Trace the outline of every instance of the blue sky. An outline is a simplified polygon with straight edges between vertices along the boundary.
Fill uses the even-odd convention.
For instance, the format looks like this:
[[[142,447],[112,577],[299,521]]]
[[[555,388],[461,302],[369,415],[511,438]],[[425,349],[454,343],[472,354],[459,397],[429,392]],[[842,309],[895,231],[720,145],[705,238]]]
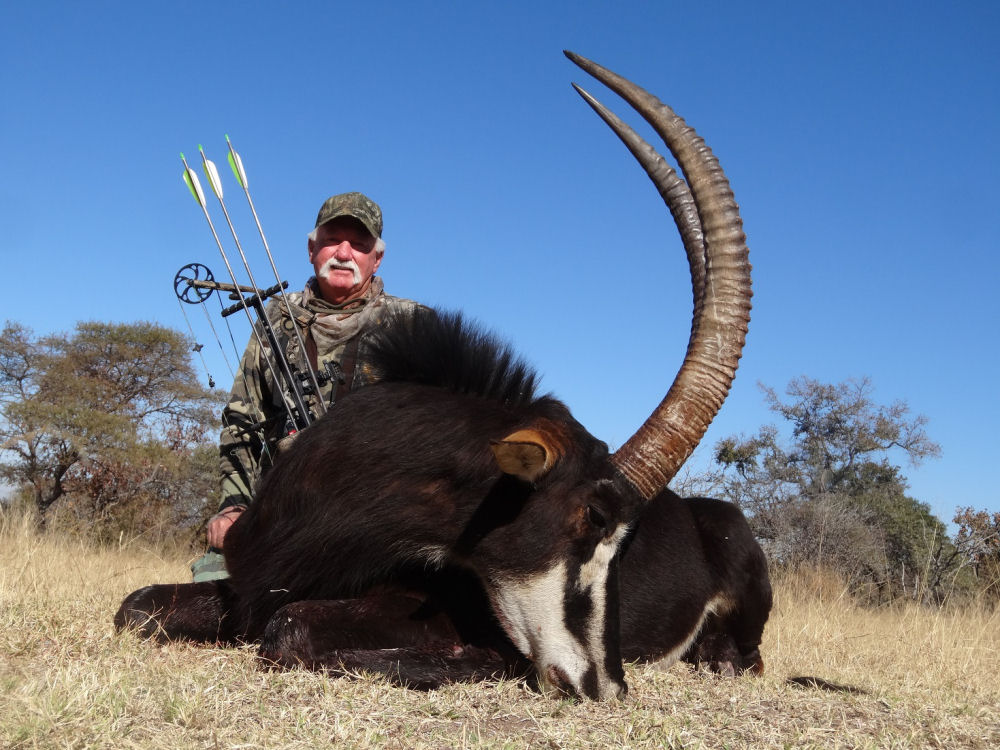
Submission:
[[[44,332],[71,329],[78,319],[150,320],[185,328],[171,285],[178,268],[195,260],[226,274],[201,213],[181,182],[180,150],[196,158],[199,143],[223,169],[227,132],[244,159],[253,196],[282,274],[299,288],[307,275],[305,237],[324,198],[339,191],[363,190],[383,205],[388,252],[381,272],[391,293],[466,312],[502,332],[544,373],[543,387],[564,399],[590,431],[617,447],[660,400],[681,361],[690,321],[690,295],[680,241],[656,193],[622,146],[574,93],[568,82],[579,81],[621,114],[627,108],[562,57],[564,47],[586,55],[630,78],[667,101],[705,137],[726,169],[741,207],[755,272],[754,311],[745,355],[733,391],[693,461],[705,461],[716,439],[770,422],[757,382],[780,388],[801,373],[828,382],[870,375],[879,402],[906,399],[944,449],[942,459],[906,469],[912,492],[947,522],[958,505],[1000,510],[993,474],[1000,417],[997,292],[1000,149],[1000,4],[985,2],[696,3],[526,2],[56,3],[5,3],[0,13],[0,131],[4,178],[0,187],[0,248],[7,277],[0,314]],[[260,278],[270,276],[241,193],[226,169],[227,203]],[[230,377],[200,308],[186,308],[215,379],[227,387]],[[248,326],[234,319],[233,334],[242,346]]]

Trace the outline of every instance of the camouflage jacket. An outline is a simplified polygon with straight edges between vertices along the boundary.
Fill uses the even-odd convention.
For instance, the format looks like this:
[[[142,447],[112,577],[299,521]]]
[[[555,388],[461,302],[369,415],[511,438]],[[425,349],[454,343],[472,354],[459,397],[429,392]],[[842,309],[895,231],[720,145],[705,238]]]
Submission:
[[[282,300],[271,299],[265,309],[279,345],[283,347],[289,364],[299,372],[308,373],[311,359],[308,349],[314,351],[316,371],[321,377],[319,397],[313,392],[304,397],[314,419],[323,413],[319,399],[329,406],[340,392],[360,387],[370,382],[367,360],[366,334],[393,312],[412,310],[418,303],[384,294],[380,277],[374,277],[367,298],[324,313],[329,304],[317,299],[312,278],[305,291],[286,294],[292,317]],[[284,399],[291,397],[279,376],[276,384],[277,365],[270,356],[267,339],[258,323],[258,337],[252,334],[243,356],[227,403],[222,412],[223,427],[220,440],[221,509],[235,505],[249,505],[252,501],[252,489],[270,466],[278,441],[289,433],[289,421]],[[303,352],[293,328],[296,324],[307,351]]]

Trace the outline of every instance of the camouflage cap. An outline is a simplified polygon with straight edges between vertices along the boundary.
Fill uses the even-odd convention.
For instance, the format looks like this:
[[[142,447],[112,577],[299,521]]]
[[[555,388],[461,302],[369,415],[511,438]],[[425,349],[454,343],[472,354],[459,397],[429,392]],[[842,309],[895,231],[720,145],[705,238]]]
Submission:
[[[315,226],[317,227],[334,219],[345,216],[350,216],[360,221],[375,238],[380,238],[382,231],[382,212],[378,205],[366,196],[358,192],[351,192],[332,196],[325,201],[318,214]]]

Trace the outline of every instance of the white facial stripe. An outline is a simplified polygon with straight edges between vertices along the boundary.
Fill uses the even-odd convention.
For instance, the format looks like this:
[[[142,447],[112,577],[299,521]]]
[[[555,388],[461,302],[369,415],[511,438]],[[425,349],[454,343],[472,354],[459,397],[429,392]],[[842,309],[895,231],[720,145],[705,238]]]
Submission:
[[[577,692],[582,694],[583,680],[589,669],[595,668],[602,697],[612,697],[618,690],[605,669],[604,633],[606,609],[608,567],[628,529],[623,523],[612,534],[597,545],[591,559],[581,566],[575,588],[590,599],[591,609],[586,631],[587,643],[583,643],[567,628],[564,601],[569,581],[565,563],[561,561],[547,571],[524,580],[496,582],[495,605],[506,632],[520,651],[535,662],[540,681],[547,683],[549,667],[556,666]]]
[[[560,562],[548,570],[526,579],[497,581],[495,596],[498,613],[510,637],[521,652],[537,662],[541,660],[547,644],[577,642],[565,627],[561,604],[563,600],[567,577],[564,563]]]
[[[614,532],[598,543],[590,560],[581,567],[578,582],[578,589],[582,592],[588,589],[592,604],[592,614],[587,627],[587,636],[589,643],[585,645],[591,654],[600,654],[601,658],[596,664],[600,685],[610,684],[610,677],[607,673],[604,657],[604,646],[607,599],[607,579],[611,562],[628,532],[629,528],[628,524],[619,524]]]
[[[620,524],[615,531],[603,540],[596,546],[593,556],[588,562],[581,566],[578,587],[579,591],[584,591],[588,588],[605,583],[610,563],[627,533],[629,528],[627,524]]]

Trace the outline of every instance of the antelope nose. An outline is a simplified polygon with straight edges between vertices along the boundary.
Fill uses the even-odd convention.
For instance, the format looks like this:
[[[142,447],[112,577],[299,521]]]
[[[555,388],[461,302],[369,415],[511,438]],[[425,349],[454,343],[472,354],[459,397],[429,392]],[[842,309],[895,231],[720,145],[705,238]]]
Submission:
[[[627,695],[628,691],[628,687],[626,683],[622,681],[612,681],[610,685],[611,690],[607,698],[624,699]]]

